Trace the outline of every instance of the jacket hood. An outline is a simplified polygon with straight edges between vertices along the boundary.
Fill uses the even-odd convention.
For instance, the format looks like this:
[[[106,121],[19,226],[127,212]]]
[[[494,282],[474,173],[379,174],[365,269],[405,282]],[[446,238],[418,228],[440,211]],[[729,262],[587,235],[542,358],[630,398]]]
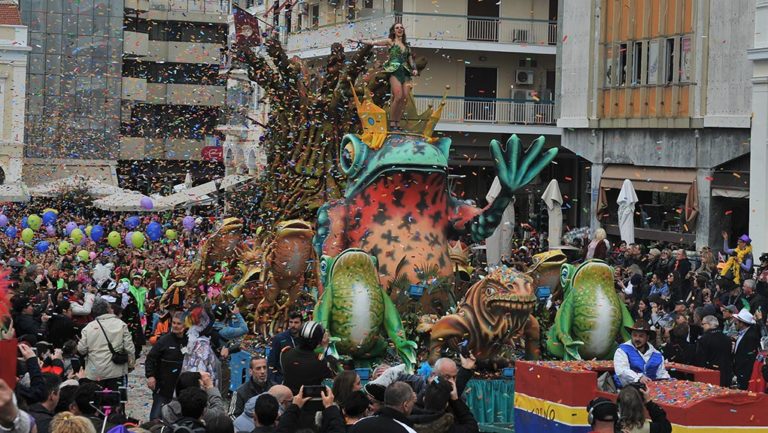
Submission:
[[[444,412],[440,413],[435,412],[428,414],[423,414],[421,418],[409,417],[414,424],[414,429],[419,433],[444,433],[449,431],[454,424],[454,415],[450,413]]]

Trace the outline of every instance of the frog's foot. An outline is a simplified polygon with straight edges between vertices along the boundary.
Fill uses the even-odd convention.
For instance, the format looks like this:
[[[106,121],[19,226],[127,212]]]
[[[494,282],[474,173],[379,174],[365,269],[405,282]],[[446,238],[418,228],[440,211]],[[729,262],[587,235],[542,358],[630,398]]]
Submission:
[[[580,360],[582,359],[579,353],[579,348],[584,345],[584,342],[576,340],[573,340],[564,344],[565,353],[564,360]]]

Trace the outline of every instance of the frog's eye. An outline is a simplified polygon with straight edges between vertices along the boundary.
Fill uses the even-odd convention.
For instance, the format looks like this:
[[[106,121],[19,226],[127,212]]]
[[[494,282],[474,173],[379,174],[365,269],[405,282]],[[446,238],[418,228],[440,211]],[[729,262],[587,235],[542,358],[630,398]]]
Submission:
[[[488,286],[486,289],[486,295],[489,296],[493,296],[496,292],[495,288]]]
[[[356,136],[348,133],[343,139],[340,145],[339,153],[340,167],[344,174],[348,177],[353,177],[357,175],[363,167],[367,156],[368,147]]]
[[[328,265],[327,261],[323,260],[320,264],[320,271],[322,275],[325,275],[327,273],[327,269]]]

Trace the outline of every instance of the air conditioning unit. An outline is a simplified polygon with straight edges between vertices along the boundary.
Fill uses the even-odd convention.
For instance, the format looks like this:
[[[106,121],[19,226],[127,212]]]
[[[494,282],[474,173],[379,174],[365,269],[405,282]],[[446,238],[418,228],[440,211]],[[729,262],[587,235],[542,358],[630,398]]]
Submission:
[[[520,84],[531,85],[534,83],[534,70],[521,69],[516,71],[516,84]]]

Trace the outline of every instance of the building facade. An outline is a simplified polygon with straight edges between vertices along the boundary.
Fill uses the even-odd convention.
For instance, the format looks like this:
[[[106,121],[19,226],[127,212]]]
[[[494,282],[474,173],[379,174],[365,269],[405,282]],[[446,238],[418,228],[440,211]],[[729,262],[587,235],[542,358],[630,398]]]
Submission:
[[[495,173],[488,146],[491,139],[504,141],[512,134],[517,134],[526,145],[543,134],[549,146],[559,146],[561,131],[555,124],[557,76],[558,1],[534,0],[525,2],[464,0],[438,3],[424,0],[376,0],[318,1],[278,2],[271,0],[256,0],[248,10],[262,20],[262,26],[277,29],[289,57],[298,56],[312,72],[322,67],[333,43],[342,42],[349,53],[358,47],[346,39],[385,39],[395,21],[405,25],[408,41],[416,57],[424,57],[427,67],[414,81],[412,91],[419,110],[438,103],[447,90],[448,100],[436,132],[452,138],[451,172],[456,195],[483,203]],[[517,206],[523,220],[540,217],[541,193],[547,184],[539,179],[557,178],[570,203],[564,214],[571,225],[577,220],[579,194],[569,173],[578,171],[578,158],[568,152],[562,152],[557,161],[517,198]],[[258,143],[226,140],[225,165],[251,169],[249,154]],[[377,49],[371,64],[377,68],[387,59],[386,49]]]
[[[722,244],[721,230],[729,231],[732,237],[747,233],[751,211],[747,198],[749,191],[749,148],[752,107],[752,67],[746,52],[752,46],[755,0],[736,0],[727,2],[682,0],[569,0],[561,2],[562,35],[558,52],[562,79],[558,95],[565,103],[561,104],[557,124],[563,128],[562,145],[589,162],[580,187],[589,192],[590,226],[603,225],[611,235],[619,235],[616,223],[617,195],[624,179],[632,180],[638,196],[635,221],[636,238],[643,242],[662,241],[702,246]]]
[[[27,43],[27,28],[22,25],[20,15],[18,3],[11,0],[1,0],[0,5],[0,185],[20,185],[22,178],[22,166],[25,136],[24,131],[24,106],[26,73],[28,54],[31,49]],[[5,193],[14,192],[9,196],[18,195],[23,191],[12,191],[8,189]]]
[[[223,174],[221,139],[223,135],[216,130],[226,99],[226,77],[219,74],[219,64],[222,50],[227,44],[229,3],[217,0],[127,0],[124,6],[125,24],[122,78],[122,103],[121,136],[119,147],[119,173],[127,186],[144,191],[157,191],[168,193],[173,185],[182,183],[187,173],[191,173],[195,183]]]
[[[753,64],[752,91],[752,109],[753,117],[750,146],[751,152],[751,166],[756,168],[751,174],[750,180],[749,201],[750,212],[752,216],[749,221],[750,234],[753,240],[753,247],[756,258],[762,253],[768,252],[768,221],[763,216],[768,214],[768,172],[759,168],[768,167],[768,30],[768,0],[757,0],[755,12],[754,44],[748,55]]]

